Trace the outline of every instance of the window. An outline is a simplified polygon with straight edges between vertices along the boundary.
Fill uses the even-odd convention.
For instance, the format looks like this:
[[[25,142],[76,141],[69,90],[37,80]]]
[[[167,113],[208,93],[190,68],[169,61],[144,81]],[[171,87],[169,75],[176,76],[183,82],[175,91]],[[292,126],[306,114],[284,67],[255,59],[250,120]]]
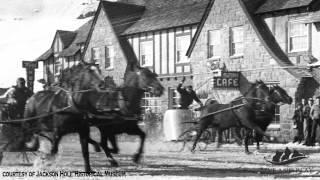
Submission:
[[[274,117],[271,123],[271,125],[280,125],[280,107],[281,106],[277,105],[276,104]],[[265,84],[270,88],[275,85],[280,85],[280,83],[278,82],[266,82]]]
[[[100,48],[96,47],[92,48],[92,61],[96,64],[100,64],[101,55]]]
[[[244,38],[243,27],[235,27],[231,28],[231,47],[230,52],[231,56],[238,56],[243,55],[243,44]]]
[[[161,99],[158,97],[153,96],[151,93],[147,92],[145,92],[144,97],[142,103],[142,107],[144,111],[144,112],[148,109],[152,111],[150,112],[157,113],[161,113]]]
[[[176,62],[179,63],[184,63],[189,62],[189,60],[187,56],[186,55],[188,49],[190,44],[190,35],[188,34],[189,35],[177,36],[176,39]]]
[[[298,23],[289,23],[289,51],[292,52],[303,51],[307,51],[309,46],[309,39],[308,35],[309,29],[309,25],[308,24]]]
[[[62,70],[62,58],[59,58],[55,60],[54,69],[55,75],[59,75]]]
[[[221,31],[219,30],[212,30],[210,31],[209,32],[209,39],[208,46],[209,44],[208,51],[208,58],[215,57],[219,57],[221,54],[221,48],[220,50],[221,44]]]
[[[105,49],[105,68],[108,69],[112,69],[114,64],[114,50],[112,46],[106,46]]]
[[[145,41],[141,41],[140,44],[140,62],[141,66],[153,66],[153,42],[152,40],[149,40]]]
[[[176,88],[169,88],[169,94],[168,92],[169,98],[169,109],[174,109],[179,108],[179,103],[180,95],[178,91],[177,92]]]

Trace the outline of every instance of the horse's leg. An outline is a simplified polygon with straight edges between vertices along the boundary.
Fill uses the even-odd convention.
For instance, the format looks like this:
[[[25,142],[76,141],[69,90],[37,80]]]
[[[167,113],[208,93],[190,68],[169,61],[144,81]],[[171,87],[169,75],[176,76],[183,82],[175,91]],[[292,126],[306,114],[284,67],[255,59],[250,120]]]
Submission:
[[[257,150],[260,150],[260,143],[258,142],[262,141],[262,135],[260,134],[255,134],[255,140],[257,144],[256,147]]]
[[[2,164],[3,156],[3,151],[0,151],[0,166]]]
[[[113,148],[109,150],[113,153],[116,154],[120,153],[119,152],[119,150],[115,135],[114,134],[110,134],[108,137],[109,140]]]
[[[58,153],[58,149],[60,141],[62,137],[62,135],[61,134],[57,134],[57,132],[54,136],[53,141],[51,152],[51,155],[56,155]]]
[[[138,125],[138,124],[135,123],[134,126],[133,125],[131,129],[126,132],[127,134],[132,135],[138,135],[140,138],[140,146],[137,153],[134,155],[133,160],[135,163],[139,163],[139,162],[141,158],[141,156],[143,152],[146,135],[145,132],[142,131]]]
[[[236,127],[235,129],[234,127],[234,136],[237,144],[240,146],[242,145],[241,130],[241,128],[240,127]]]
[[[191,149],[191,152],[195,152],[195,150],[197,143],[201,136],[204,130],[207,129],[209,122],[208,124],[209,119],[202,119],[201,121],[200,119],[199,126],[199,130],[198,130],[196,138]]]
[[[216,148],[220,148],[222,140],[222,136],[223,132],[220,128],[217,128],[216,135]]]
[[[251,130],[250,129],[246,129],[245,134],[244,145],[245,143],[245,152],[246,154],[250,154],[248,147],[249,143],[250,136]]]
[[[94,140],[90,137],[89,136],[88,143],[89,143],[94,146],[95,151],[97,152],[101,152],[101,151],[99,143]]]
[[[88,172],[92,172],[90,165],[89,158],[88,142],[89,136],[89,127],[85,127],[83,128],[79,131],[79,133],[81,146],[83,158],[84,158],[85,166],[85,171]]]
[[[109,161],[111,165],[111,166],[116,167],[118,167],[119,166],[117,162],[113,157],[110,151],[110,150],[107,145],[107,141],[109,136],[104,131],[102,128],[99,128],[101,136],[101,140],[100,144],[109,160]]]

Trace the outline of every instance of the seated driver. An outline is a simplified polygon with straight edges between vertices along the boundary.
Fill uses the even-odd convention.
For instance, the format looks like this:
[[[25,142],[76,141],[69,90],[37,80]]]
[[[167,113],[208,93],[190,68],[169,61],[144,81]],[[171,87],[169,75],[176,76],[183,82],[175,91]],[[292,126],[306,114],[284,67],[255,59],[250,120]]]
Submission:
[[[16,82],[16,86],[13,86],[7,90],[4,94],[0,96],[0,99],[6,99],[7,103],[9,106],[9,113],[12,119],[13,118],[22,118],[23,116],[24,111],[26,103],[28,98],[32,96],[32,91],[25,86],[25,79],[21,77],[19,78],[18,78]]]
[[[192,86],[182,87],[182,86],[185,81],[185,76],[179,84],[177,88],[177,90],[180,94],[180,100],[179,105],[180,103],[180,108],[178,109],[188,109],[192,103],[194,99],[202,108],[203,106],[203,104],[197,96],[195,92],[192,88]]]

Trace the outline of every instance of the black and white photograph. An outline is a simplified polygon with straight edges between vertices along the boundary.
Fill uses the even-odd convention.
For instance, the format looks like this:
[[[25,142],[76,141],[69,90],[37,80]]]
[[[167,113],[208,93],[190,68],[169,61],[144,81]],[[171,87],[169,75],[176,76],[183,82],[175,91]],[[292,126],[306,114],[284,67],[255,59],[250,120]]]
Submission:
[[[85,180],[89,179],[186,180],[216,180],[320,179],[320,0],[0,0],[0,179],[46,179]]]

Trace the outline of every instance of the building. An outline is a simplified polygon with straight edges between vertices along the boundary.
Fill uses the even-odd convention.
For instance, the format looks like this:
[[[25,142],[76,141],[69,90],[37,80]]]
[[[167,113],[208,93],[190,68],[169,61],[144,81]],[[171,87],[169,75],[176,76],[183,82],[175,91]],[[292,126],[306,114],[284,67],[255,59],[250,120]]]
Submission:
[[[84,52],[84,60],[88,62],[94,62],[100,65],[103,75],[111,77],[119,84],[122,83],[126,66],[128,63],[138,63],[143,67],[148,67],[157,73],[160,79],[167,90],[164,96],[157,98],[147,93],[143,105],[145,108],[149,108],[156,112],[163,112],[167,109],[177,107],[177,94],[175,91],[176,87],[181,80],[183,76],[188,77],[186,84],[192,85],[192,70],[190,60],[186,55],[187,51],[210,0],[183,0],[149,0],[147,1],[139,1],[139,5],[120,2],[115,2],[101,1],[97,10],[87,41]]]
[[[51,47],[44,53],[35,60],[38,61],[43,61],[43,66],[44,74],[43,79],[50,84],[55,82],[62,69],[65,69],[71,67],[79,62],[81,58],[86,40],[93,20],[89,20],[89,21],[75,31],[69,31],[57,30],[55,35],[53,39]]]
[[[215,98],[222,103],[228,102],[245,92],[250,82],[257,80],[262,80],[270,85],[277,84],[284,88],[295,101],[292,105],[284,105],[277,109],[275,119],[269,127],[269,130],[281,141],[289,141],[292,137],[292,119],[295,103],[303,98],[312,97],[316,95],[319,87],[318,81],[314,74],[317,74],[317,69],[311,70],[307,65],[318,59],[320,50],[316,49],[320,39],[317,27],[319,3],[311,0],[307,1],[285,0],[281,1],[275,0],[214,0],[206,13],[207,15],[202,22],[189,49],[188,54],[191,60],[194,77],[194,86],[197,87],[203,86],[203,90],[208,92],[210,96]],[[240,73],[240,88],[229,87],[219,88],[212,86],[213,72],[216,64],[224,69],[221,71],[234,71]]]
[[[68,67],[81,58],[85,61],[99,64],[105,77],[112,77],[119,86],[122,82],[127,65],[137,63],[141,66],[150,68],[158,74],[160,80],[167,90],[161,98],[156,98],[146,92],[143,106],[157,112],[163,112],[168,109],[177,107],[177,101],[179,97],[175,90],[177,85],[183,77],[187,78],[187,85],[193,85],[195,90],[204,100],[211,97],[216,99],[221,103],[227,103],[244,93],[252,82],[256,80],[262,80],[271,86],[277,84],[284,88],[295,101],[292,105],[284,105],[277,108],[274,120],[268,130],[281,141],[289,141],[292,137],[292,117],[296,102],[304,98],[313,97],[319,95],[319,88],[320,76],[319,65],[320,52],[317,48],[320,41],[319,26],[320,18],[319,1],[312,0],[168,0],[125,0],[118,2],[101,1],[91,23],[84,25],[86,32],[82,31],[69,32],[57,31],[52,47],[38,59],[45,60],[47,69],[46,76],[50,73],[54,75],[58,74],[61,67]],[[214,86],[213,77],[221,76],[225,72],[234,72],[239,75],[240,81],[235,85],[220,87]],[[79,34],[83,34],[81,40],[76,40]]]

